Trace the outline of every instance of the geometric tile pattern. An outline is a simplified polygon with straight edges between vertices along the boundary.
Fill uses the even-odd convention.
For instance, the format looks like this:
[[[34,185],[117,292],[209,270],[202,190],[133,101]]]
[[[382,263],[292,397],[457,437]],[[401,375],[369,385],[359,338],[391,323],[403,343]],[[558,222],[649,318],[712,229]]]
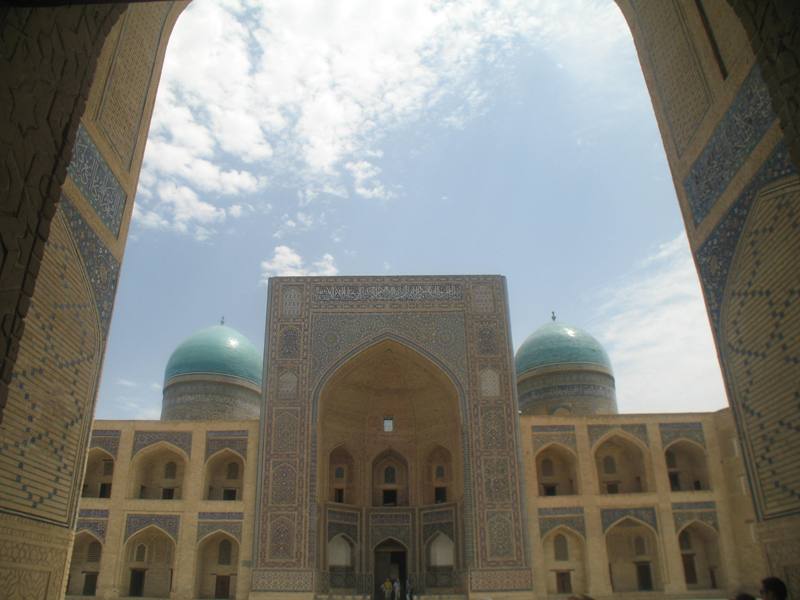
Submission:
[[[197,535],[196,539],[198,540],[218,531],[226,532],[236,539],[237,541],[241,541],[242,524],[239,522],[232,522],[200,521],[197,526]]]
[[[758,67],[754,66],[737,93],[731,105],[719,122],[703,150],[691,167],[683,183],[695,226],[699,224],[707,215],[717,200],[774,122],[777,117],[772,109],[768,90]]]
[[[191,453],[192,432],[188,431],[173,432],[163,431],[136,431],[134,435],[134,441],[132,449],[132,456],[144,448],[153,444],[160,442],[167,442],[183,450],[189,457]]]
[[[93,534],[96,538],[102,542],[105,542],[105,536],[107,528],[107,520],[103,519],[89,519],[79,518],[75,528],[76,533],[83,531],[87,531]]]
[[[674,441],[678,439],[684,439],[696,442],[705,447],[705,441],[702,423],[694,423],[660,423],[659,427],[662,445],[665,448]]]
[[[206,460],[213,454],[223,449],[229,449],[239,454],[242,458],[246,458],[247,448],[247,430],[240,431],[208,431],[206,435],[206,441],[205,458]]]
[[[89,448],[101,448],[110,454],[113,458],[117,457],[118,446],[121,432],[118,430],[92,430]]]
[[[134,534],[151,525],[158,527],[166,533],[177,543],[178,539],[178,532],[180,524],[180,516],[172,514],[128,514],[126,520],[125,535],[124,539],[127,541]]]
[[[538,508],[540,535],[542,539],[551,530],[561,526],[567,527],[578,533],[585,538],[586,534],[585,527],[584,512],[583,507],[565,507],[543,508]]]
[[[243,512],[198,512],[198,520],[243,520]]]
[[[643,424],[624,424],[620,425],[589,425],[588,429],[590,440],[590,446],[594,447],[598,440],[611,430],[619,429],[630,434],[639,439],[647,446],[649,446],[649,440],[646,426]]]
[[[68,174],[104,224],[114,235],[118,237],[126,201],[126,195],[122,187],[84,127],[80,124],[77,134],[72,159],[68,168]]]
[[[654,508],[648,507],[638,507],[636,508],[623,508],[601,509],[601,517],[603,532],[607,531],[609,527],[621,519],[627,517],[631,517],[647,524],[651,525],[654,530],[658,531],[656,512]]]
[[[560,444],[576,450],[576,440],[575,429],[573,425],[536,425],[531,427],[533,436],[533,449],[536,451],[545,446],[554,443]]]
[[[684,502],[682,503],[672,503],[673,517],[676,531],[680,531],[685,525],[693,521],[698,521],[707,524],[719,532],[719,526],[717,516],[715,502]]]

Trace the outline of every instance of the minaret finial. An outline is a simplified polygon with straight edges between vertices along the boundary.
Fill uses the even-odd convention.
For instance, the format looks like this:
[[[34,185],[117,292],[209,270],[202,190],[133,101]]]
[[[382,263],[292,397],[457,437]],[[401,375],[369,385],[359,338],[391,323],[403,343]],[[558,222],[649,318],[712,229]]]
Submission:
[[[556,320],[556,313],[553,311],[551,311],[551,318],[554,323]]]
[[[220,323],[220,325],[224,325],[225,323],[225,319],[224,314],[221,318]]]

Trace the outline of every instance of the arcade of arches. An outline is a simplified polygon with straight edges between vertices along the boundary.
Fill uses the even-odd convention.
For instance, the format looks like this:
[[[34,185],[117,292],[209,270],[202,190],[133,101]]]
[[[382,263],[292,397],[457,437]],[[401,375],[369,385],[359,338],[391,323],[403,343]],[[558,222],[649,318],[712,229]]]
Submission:
[[[750,587],[767,572],[786,579],[793,594],[800,594],[800,469],[794,424],[784,416],[796,412],[798,332],[797,263],[800,247],[794,217],[800,197],[800,6],[790,0],[712,2],[617,0],[631,29],[660,129],[704,295],[732,409],[712,414],[615,416],[614,377],[608,361],[559,363],[537,352],[536,338],[511,365],[504,284],[499,278],[403,278],[273,281],[263,387],[251,369],[177,376],[181,419],[155,422],[97,422],[92,432],[92,407],[150,119],[167,40],[184,2],[5,6],[0,9],[2,91],[0,186],[4,190],[2,211],[0,417],[0,586],[10,598],[91,595],[283,597],[341,589],[372,593],[376,569],[413,580],[419,589],[508,598],[584,589],[601,598],[649,588],[678,596],[694,589]],[[379,361],[380,340],[391,333],[391,350],[412,388],[419,377],[443,393],[421,408],[418,401],[372,413],[356,436],[358,416],[328,410],[350,403],[336,391],[355,388],[361,361]],[[456,411],[432,423],[420,416],[446,406]],[[218,562],[224,540],[231,543],[231,566]],[[425,446],[412,452],[403,437],[413,433]],[[586,337],[579,337],[588,355],[599,356]],[[260,426],[254,397],[262,389]]]

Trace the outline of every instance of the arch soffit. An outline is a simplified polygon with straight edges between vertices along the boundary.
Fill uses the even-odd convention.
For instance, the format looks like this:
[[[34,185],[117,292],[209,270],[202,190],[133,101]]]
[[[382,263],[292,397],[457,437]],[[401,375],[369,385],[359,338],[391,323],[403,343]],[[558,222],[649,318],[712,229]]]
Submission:
[[[592,454],[596,456],[599,449],[607,442],[616,436],[626,442],[629,442],[642,452],[643,457],[649,455],[649,449],[640,439],[628,432],[619,428],[615,428],[605,433],[597,440],[592,448]]]
[[[357,548],[358,544],[348,535],[345,533],[342,532],[338,533],[327,541],[327,545],[338,538],[342,538],[354,548]]]
[[[116,463],[116,458],[106,449],[99,446],[90,446],[88,449],[88,454],[87,459],[91,459],[93,454],[98,454],[105,455],[103,458],[106,460],[110,459]]]
[[[355,460],[355,456],[348,446],[348,442],[339,442],[332,447],[327,453],[327,456],[330,458],[334,453],[339,452],[343,452],[347,454],[352,460]]]
[[[388,542],[392,542],[397,544],[403,548],[408,554],[409,550],[406,544],[400,541],[396,538],[391,536],[387,536],[372,546],[372,550],[373,552],[380,546]]]
[[[312,395],[312,422],[317,422],[319,411],[319,402],[323,392],[327,386],[345,366],[373,348],[385,342],[393,342],[410,350],[426,361],[432,363],[446,378],[455,391],[458,399],[459,409],[459,423],[463,423],[466,398],[463,387],[454,372],[438,357],[416,343],[396,333],[384,332],[372,338],[357,346],[341,357],[328,368],[319,379],[318,383],[314,387]]]
[[[431,533],[423,542],[423,547],[428,549],[429,545],[438,537],[441,536],[445,538],[455,545],[455,540],[453,539],[443,531],[439,530]]]
[[[216,537],[225,538],[234,543],[238,549],[240,545],[239,541],[229,532],[220,528],[215,528],[205,534],[197,540],[196,545],[199,548],[212,541],[212,538]]]
[[[139,538],[144,536],[145,534],[154,532],[162,535],[170,541],[175,548],[177,546],[177,542],[170,533],[156,524],[150,523],[141,529],[131,534],[125,541],[125,547],[127,548],[129,544],[136,543],[140,543]]]
[[[706,454],[706,449],[703,445],[696,441],[685,437],[678,437],[670,442],[670,443],[663,448],[664,452],[671,449],[674,446],[678,444],[686,444],[691,445],[693,449],[698,450],[705,456]]]
[[[131,461],[131,467],[138,465],[138,462],[149,456],[162,450],[169,450],[174,452],[183,460],[184,464],[188,464],[190,460],[189,456],[185,451],[169,441],[163,440],[159,440],[142,448],[135,453]]]
[[[643,526],[658,540],[659,538],[657,530],[651,525],[640,519],[632,515],[624,515],[610,524],[606,529],[604,533],[604,537],[607,537],[609,533],[621,523],[627,520],[629,520],[636,523],[635,524]]]
[[[95,533],[88,529],[84,528],[75,530],[75,537],[73,541],[73,548],[78,544],[79,538],[86,537],[91,538],[91,541],[95,541],[101,544],[101,547],[104,547],[104,543]]]
[[[240,452],[235,449],[227,447],[223,447],[216,451],[207,458],[204,464],[205,467],[208,467],[212,461],[214,461],[226,454],[230,454],[234,457],[240,459],[244,463],[246,463],[246,457],[241,454]]]
[[[368,462],[372,469],[378,466],[383,460],[395,460],[399,462],[408,470],[410,470],[409,460],[398,451],[390,447],[377,452]]]
[[[682,525],[676,532],[676,536],[678,536],[689,528],[696,525],[699,528],[703,529],[704,533],[710,533],[715,538],[719,539],[719,533],[714,527],[709,524],[698,519],[691,519]]]
[[[547,532],[542,538],[542,542],[544,543],[549,541],[557,535],[561,534],[574,535],[580,540],[582,545],[585,543],[585,536],[569,525],[565,524],[560,524]]]
[[[578,458],[577,453],[573,449],[566,445],[560,442],[555,441],[548,442],[537,450],[534,455],[534,460],[537,460],[540,454],[549,450],[556,450],[565,451],[571,458],[577,462]]]

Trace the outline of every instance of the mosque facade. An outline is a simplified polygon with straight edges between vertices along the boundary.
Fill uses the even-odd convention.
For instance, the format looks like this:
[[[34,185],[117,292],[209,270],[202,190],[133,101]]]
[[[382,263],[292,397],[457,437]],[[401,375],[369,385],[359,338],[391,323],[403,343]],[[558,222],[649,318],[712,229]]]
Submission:
[[[585,331],[553,319],[542,325],[513,354],[505,280],[500,276],[344,277],[270,279],[264,354],[233,328],[221,324],[196,332],[176,348],[166,366],[160,421],[94,421],[67,586],[68,596],[177,598],[384,598],[380,586],[389,578],[422,598],[556,598],[579,592],[599,598],[720,598],[739,590],[756,591],[768,563],[754,531],[755,515],[731,412],[618,415],[612,362],[599,342]]]

